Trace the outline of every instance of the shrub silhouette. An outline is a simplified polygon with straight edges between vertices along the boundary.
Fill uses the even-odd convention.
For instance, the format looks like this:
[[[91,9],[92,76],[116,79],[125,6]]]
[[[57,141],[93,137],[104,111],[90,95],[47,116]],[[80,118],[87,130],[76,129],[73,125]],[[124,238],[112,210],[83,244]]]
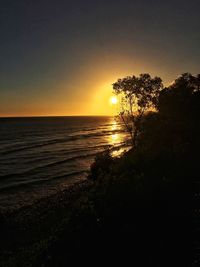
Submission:
[[[192,201],[191,191],[193,182],[199,180],[198,162],[200,145],[199,139],[200,133],[200,102],[199,79],[200,75],[194,76],[188,73],[182,75],[171,85],[160,92],[156,106],[158,111],[151,111],[143,116],[138,133],[137,140],[137,147],[134,147],[120,159],[107,160],[108,155],[98,159],[96,164],[100,176],[96,176],[95,192],[98,192],[98,199],[95,194],[92,199],[97,214],[103,219],[105,227],[111,224],[110,232],[112,228],[124,229],[132,240],[134,249],[140,246],[140,241],[148,243],[151,248],[146,253],[150,253],[151,262],[164,259],[167,261],[161,266],[187,266],[189,261],[191,242],[190,238]],[[157,250],[157,255],[154,259],[153,250]],[[94,162],[92,173],[96,175]],[[126,243],[123,249],[128,250]],[[111,164],[105,168],[105,164]],[[125,241],[122,237],[120,241]],[[101,183],[97,182],[101,179]],[[152,238],[150,242],[148,238]]]

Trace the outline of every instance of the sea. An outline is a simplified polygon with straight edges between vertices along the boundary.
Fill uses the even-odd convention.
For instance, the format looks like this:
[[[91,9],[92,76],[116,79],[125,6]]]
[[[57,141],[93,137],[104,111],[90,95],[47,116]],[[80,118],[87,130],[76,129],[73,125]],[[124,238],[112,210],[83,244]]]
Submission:
[[[38,199],[54,194],[59,190],[63,190],[69,185],[80,181],[86,179],[91,165],[96,155],[106,149],[110,149],[113,157],[117,157],[130,148],[128,136],[121,123],[115,117],[101,116],[74,116],[72,117],[40,117],[6,118],[0,118],[0,210],[13,209],[29,204]]]

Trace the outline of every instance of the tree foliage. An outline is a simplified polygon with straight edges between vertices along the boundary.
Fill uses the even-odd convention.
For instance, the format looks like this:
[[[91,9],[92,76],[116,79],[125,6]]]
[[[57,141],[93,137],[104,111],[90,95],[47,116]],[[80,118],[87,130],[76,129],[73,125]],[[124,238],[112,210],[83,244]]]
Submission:
[[[149,74],[140,74],[139,77],[134,76],[128,76],[119,80],[113,84],[113,89],[115,94],[121,95],[121,110],[119,115],[123,121],[126,128],[130,134],[133,146],[135,146],[141,123],[143,116],[148,110],[157,108],[159,94],[163,87],[161,78],[157,77],[152,78]]]
[[[186,118],[186,117],[190,118],[196,116],[195,114],[199,114],[200,108],[199,104],[200,96],[200,74],[194,76],[189,73],[184,73],[179,77],[168,87],[163,90],[160,94],[158,104],[158,109],[161,114],[167,116],[171,116],[178,119]]]

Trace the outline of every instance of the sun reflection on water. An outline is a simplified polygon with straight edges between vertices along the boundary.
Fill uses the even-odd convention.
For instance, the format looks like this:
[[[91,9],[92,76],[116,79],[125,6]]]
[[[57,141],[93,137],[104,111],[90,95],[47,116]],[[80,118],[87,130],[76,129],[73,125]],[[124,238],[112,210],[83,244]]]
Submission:
[[[119,134],[117,133],[113,134],[112,133],[109,137],[109,141],[110,145],[114,145],[118,144],[122,141]]]
[[[112,121],[111,128],[112,131],[115,131],[117,128],[117,123],[114,119],[114,121]]]
[[[127,133],[126,133],[120,130],[122,130],[122,125],[118,122],[116,120],[112,120],[110,124],[110,133],[106,138],[107,141],[109,146],[111,146],[112,152],[112,156],[115,157],[120,156],[123,152],[127,151],[130,147],[126,145],[127,137]]]
[[[123,137],[122,133],[119,132],[121,128],[119,124],[120,123],[116,123],[118,122],[114,120],[111,122],[110,129],[110,135],[107,136],[107,140],[109,145],[114,146],[118,145],[123,142]]]

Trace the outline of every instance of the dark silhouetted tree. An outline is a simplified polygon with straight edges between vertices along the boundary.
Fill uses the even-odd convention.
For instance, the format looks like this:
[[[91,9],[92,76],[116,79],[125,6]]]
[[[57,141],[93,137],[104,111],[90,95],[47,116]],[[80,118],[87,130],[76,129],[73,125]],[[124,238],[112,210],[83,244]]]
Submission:
[[[130,76],[120,79],[113,84],[114,93],[121,95],[121,107],[120,116],[124,123],[126,129],[129,133],[131,137],[132,143],[135,148],[136,145],[137,138],[140,128],[142,119],[145,113],[150,110],[156,108],[160,91],[163,89],[163,86],[161,78],[157,77],[152,78],[149,74],[140,74],[139,77],[134,76]]]
[[[167,88],[166,88],[160,93],[158,105],[158,109],[162,115],[169,117],[170,116],[177,119],[182,120],[188,118],[192,121],[199,112],[200,108],[199,104],[200,90],[200,74],[194,76],[189,73],[184,73],[179,77]]]

